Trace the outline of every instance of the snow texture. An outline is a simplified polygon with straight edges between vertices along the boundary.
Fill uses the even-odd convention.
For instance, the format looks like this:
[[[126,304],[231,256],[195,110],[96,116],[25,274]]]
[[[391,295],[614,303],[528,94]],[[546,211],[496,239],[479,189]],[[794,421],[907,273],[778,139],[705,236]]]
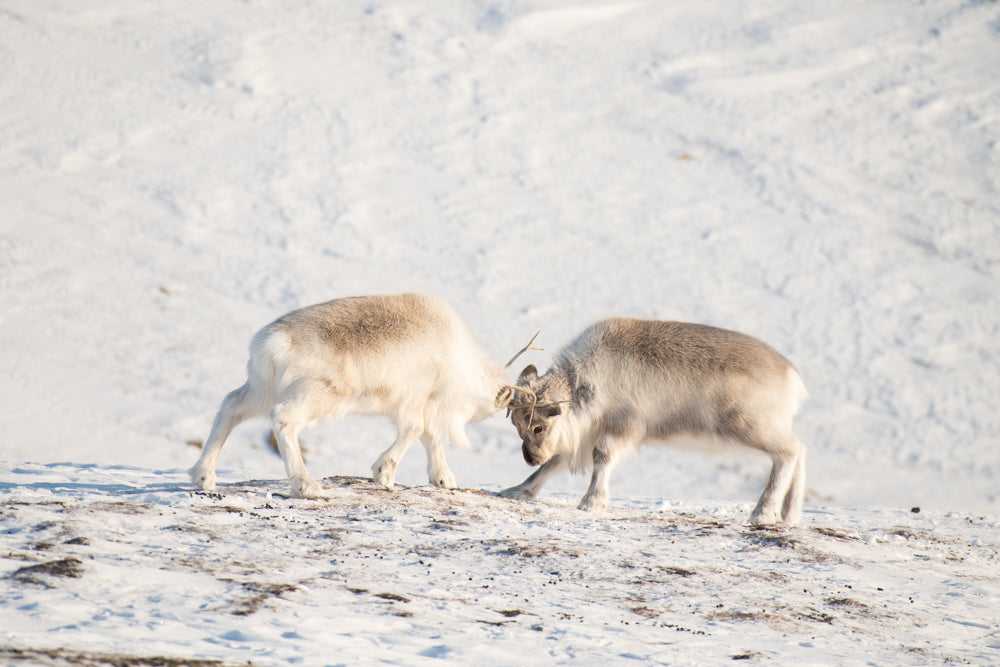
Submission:
[[[983,0],[841,3],[563,0],[239,1],[5,0],[0,7],[0,622],[0,661],[64,665],[164,658],[180,664],[552,664],[875,663],[1000,662],[1000,149],[1000,3]],[[516,434],[501,414],[467,428],[473,450],[446,452],[462,490],[429,488],[419,447],[401,462],[395,496],[371,486],[368,468],[395,435],[386,420],[358,417],[319,425],[304,435],[308,469],[334,493],[329,502],[291,500],[263,421],[240,426],[221,453],[218,493],[195,493],[186,478],[222,397],[243,382],[247,345],[255,330],[293,308],[341,296],[408,291],[436,293],[460,312],[492,358],[502,363],[539,328],[544,349],[521,359],[545,369],[556,351],[596,318],[623,315],[702,322],[758,336],[795,362],[811,394],[795,425],[809,452],[806,514],[799,529],[753,530],[744,526],[770,462],[738,449],[710,455],[689,448],[646,448],[615,471],[610,511],[594,517],[573,509],[588,479],[562,475],[535,502],[515,503],[491,495],[529,475]]]
[[[162,472],[127,467],[71,464],[23,464],[3,468],[5,498],[0,508],[8,561],[6,640],[35,659],[50,657],[38,648],[70,647],[81,656],[128,652],[258,664],[434,664],[430,657],[467,665],[628,664],[709,664],[744,659],[763,664],[923,664],[945,662],[992,663],[1000,649],[996,612],[1000,583],[1000,520],[869,508],[808,510],[806,529],[747,528],[743,508],[723,503],[702,504],[632,499],[597,518],[576,509],[573,497],[533,503],[506,500],[480,490],[447,491],[424,485],[387,492],[366,478],[338,477],[323,480],[333,497],[322,501],[291,500],[282,494],[284,482],[249,480],[199,494]]]

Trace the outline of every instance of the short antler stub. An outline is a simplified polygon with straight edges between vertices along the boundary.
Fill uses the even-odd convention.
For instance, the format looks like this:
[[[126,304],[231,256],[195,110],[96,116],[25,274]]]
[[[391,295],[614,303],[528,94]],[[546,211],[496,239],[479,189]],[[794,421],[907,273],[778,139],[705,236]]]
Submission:
[[[507,363],[504,368],[506,371],[522,354],[528,350],[533,350],[542,351],[543,348],[533,346],[534,341],[540,333],[540,329],[531,339],[528,344],[515,354]]]

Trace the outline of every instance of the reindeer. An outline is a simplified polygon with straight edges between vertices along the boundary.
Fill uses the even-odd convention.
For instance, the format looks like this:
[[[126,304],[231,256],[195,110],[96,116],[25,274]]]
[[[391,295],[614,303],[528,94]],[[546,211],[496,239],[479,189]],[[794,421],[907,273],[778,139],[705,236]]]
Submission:
[[[603,511],[608,503],[610,474],[618,461],[647,441],[667,442],[679,436],[709,436],[760,450],[773,460],[765,489],[750,517],[751,524],[796,523],[801,515],[805,480],[805,448],[791,429],[793,418],[807,394],[794,365],[768,345],[748,335],[698,324],[618,318],[605,320],[592,325],[556,356],[552,368],[541,377],[531,364],[522,371],[516,383],[517,393],[508,407],[511,420],[523,441],[522,452],[527,464],[542,466],[521,484],[500,492],[505,498],[533,499],[548,478],[567,467],[574,473],[593,467],[589,488],[579,503],[580,510]]]
[[[455,478],[446,461],[441,443],[446,439],[463,448],[470,448],[464,429],[465,423],[481,420],[507,405],[513,393],[505,372],[517,357],[531,347],[534,338],[502,368],[490,361],[459,316],[444,301],[424,294],[342,298],[292,311],[263,328],[252,339],[246,384],[226,395],[198,461],[189,472],[192,481],[203,490],[214,490],[216,482],[215,466],[221,449],[232,429],[245,420],[268,414],[294,497],[317,498],[326,496],[321,486],[308,475],[300,450],[297,433],[307,424],[326,415],[373,414],[389,416],[399,430],[396,440],[372,465],[373,481],[393,491],[397,464],[416,438],[420,437],[427,454],[429,481],[438,487],[456,488]]]

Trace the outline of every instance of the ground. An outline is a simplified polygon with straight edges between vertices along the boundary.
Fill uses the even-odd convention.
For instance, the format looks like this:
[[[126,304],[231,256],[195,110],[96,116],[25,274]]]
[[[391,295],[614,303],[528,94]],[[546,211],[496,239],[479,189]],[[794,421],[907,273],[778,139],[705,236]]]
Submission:
[[[192,660],[268,664],[284,660],[347,665],[375,657],[393,664],[417,664],[444,657],[468,664],[547,664],[611,659],[640,664],[690,664],[738,658],[760,663],[887,662],[982,664],[994,658],[1000,644],[993,614],[1000,590],[999,523],[983,517],[929,514],[918,509],[852,511],[810,508],[801,527],[749,528],[745,506],[701,506],[621,499],[599,516],[575,510],[572,497],[560,494],[538,502],[511,501],[484,490],[405,487],[389,493],[363,477],[324,478],[333,497],[320,501],[288,499],[282,479],[222,484],[216,492],[195,491],[174,473],[68,465],[7,467],[0,478],[7,492],[0,509],[6,607],[19,610],[6,633],[6,658],[48,659],[53,664],[110,664],[123,659],[138,664]]]

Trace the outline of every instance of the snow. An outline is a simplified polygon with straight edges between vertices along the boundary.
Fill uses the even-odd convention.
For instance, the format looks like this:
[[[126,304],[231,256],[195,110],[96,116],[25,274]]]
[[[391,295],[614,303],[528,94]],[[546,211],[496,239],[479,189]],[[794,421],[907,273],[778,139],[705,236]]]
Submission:
[[[1000,660],[1000,570],[995,556],[1000,512],[1000,177],[1000,4],[975,0],[727,3],[542,0],[365,2],[10,0],[0,10],[0,618],[0,660],[82,665],[134,655],[245,664],[621,663],[708,664],[740,658],[759,663],[993,663]],[[224,394],[243,382],[248,340],[259,327],[292,308],[340,296],[416,290],[438,294],[456,307],[494,360],[505,360],[540,328],[543,351],[524,359],[541,367],[587,323],[616,314],[703,322],[744,331],[770,343],[796,363],[811,393],[795,428],[809,448],[807,512],[801,528],[756,532],[743,525],[766,477],[768,462],[738,451],[712,456],[679,449],[646,449],[615,472],[609,513],[594,517],[573,509],[588,480],[558,476],[536,503],[516,503],[488,495],[528,476],[516,436],[501,414],[467,429],[474,450],[447,450],[462,491],[428,488],[419,447],[401,462],[395,496],[370,487],[368,467],[393,438],[389,423],[364,417],[319,425],[304,436],[308,469],[335,492],[329,503],[290,500],[263,422],[239,427],[221,454],[219,494],[194,493],[184,476]]]
[[[761,663],[804,664],[992,662],[1000,645],[995,613],[1000,587],[1000,520],[884,509],[811,509],[805,529],[753,529],[742,526],[747,508],[724,503],[697,504],[656,499],[630,500],[597,518],[575,509],[575,498],[560,494],[540,504],[506,500],[481,490],[444,491],[423,485],[386,492],[362,477],[326,478],[332,499],[321,501],[288,500],[281,480],[249,480],[208,493],[192,493],[180,476],[142,468],[62,463],[5,465],[4,537],[12,546],[7,638],[13,644],[69,647],[86,655],[114,652],[193,657],[254,664],[434,664],[425,658],[442,658],[457,664],[711,664],[740,657]],[[51,566],[71,558],[81,572],[38,573],[38,561]]]

